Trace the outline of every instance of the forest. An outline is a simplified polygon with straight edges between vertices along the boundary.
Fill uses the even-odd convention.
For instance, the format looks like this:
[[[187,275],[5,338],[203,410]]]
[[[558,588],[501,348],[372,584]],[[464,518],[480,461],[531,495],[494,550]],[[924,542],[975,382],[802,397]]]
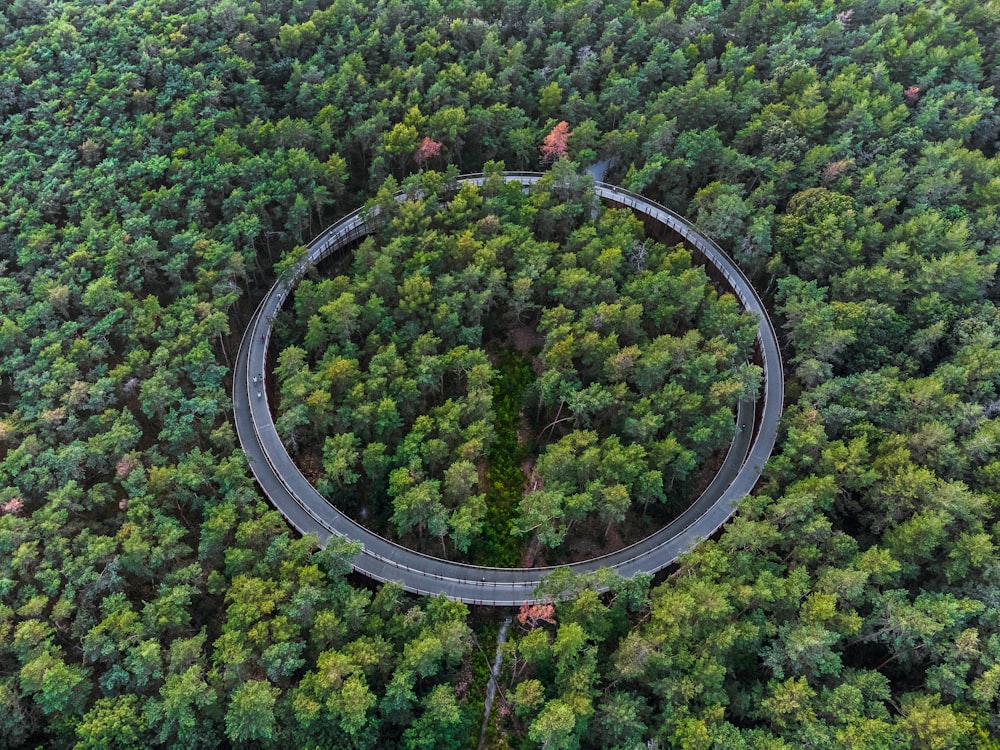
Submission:
[[[424,171],[418,197],[397,202],[393,189],[383,188],[368,206],[373,232],[349,257],[332,262],[347,274],[316,270],[296,287],[294,302],[276,324],[290,343],[278,355],[275,373],[280,393],[278,427],[288,449],[318,474],[314,483],[336,506],[385,534],[386,524],[401,537],[436,554],[472,552],[470,560],[516,567],[533,561],[542,549],[569,551],[593,535],[590,557],[606,551],[613,531],[619,547],[627,516],[645,537],[657,528],[649,503],[683,511],[696,468],[733,440],[736,401],[757,394],[760,368],[747,363],[757,324],[728,293],[721,296],[682,244],[669,249],[645,236],[641,221],[629,210],[600,209],[589,176],[579,175],[564,158],[526,193],[519,183],[505,183],[496,163],[489,163],[483,189]],[[512,536],[527,539],[521,555],[501,554],[517,545]]]
[[[1000,160],[1000,3],[965,0],[212,0],[15,0],[0,7],[0,748],[614,748],[1000,748],[1000,288]],[[654,579],[561,578],[549,590],[569,593],[552,606],[508,613],[409,594],[351,573],[352,546],[299,537],[263,499],[234,435],[229,387],[239,337],[263,292],[327,224],[406,181],[496,167],[573,172],[610,158],[606,178],[688,216],[733,255],[763,295],[781,334],[786,380],[786,416],[762,481],[726,526]],[[320,308],[349,294],[335,269],[311,278],[296,306]],[[489,721],[483,724],[488,676],[504,614],[513,615]],[[333,327],[307,328],[298,343],[311,370],[340,335]],[[428,291],[412,283],[391,318],[401,331]],[[336,437],[325,460],[331,486],[350,477],[335,455],[352,447]],[[533,372],[510,357],[505,381],[528,389]],[[477,219],[474,242],[520,230]],[[593,232],[631,232],[629,217],[610,213]],[[426,203],[399,220],[451,222]],[[553,160],[551,134],[560,135],[566,158]],[[317,401],[312,416],[342,417]],[[579,267],[594,275],[601,254]]]

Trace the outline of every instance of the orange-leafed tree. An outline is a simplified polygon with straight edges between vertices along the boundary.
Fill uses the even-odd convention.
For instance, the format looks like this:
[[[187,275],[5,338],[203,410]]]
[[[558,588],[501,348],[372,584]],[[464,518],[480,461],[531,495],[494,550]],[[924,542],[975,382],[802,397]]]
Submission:
[[[436,157],[440,154],[442,147],[442,143],[434,140],[429,137],[424,137],[420,143],[414,154],[414,159],[421,167],[425,166],[427,162]]]
[[[555,625],[554,613],[556,608],[551,604],[524,604],[521,607],[517,618],[520,624],[530,629],[534,629],[542,621]]]
[[[550,132],[544,139],[540,150],[544,161],[549,162],[557,160],[568,155],[568,141],[572,133],[566,121],[560,121]]]

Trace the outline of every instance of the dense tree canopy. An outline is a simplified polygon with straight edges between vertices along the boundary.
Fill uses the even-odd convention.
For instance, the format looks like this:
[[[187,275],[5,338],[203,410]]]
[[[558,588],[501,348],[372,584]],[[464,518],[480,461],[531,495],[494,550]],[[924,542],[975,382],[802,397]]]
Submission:
[[[1000,518],[1000,317],[998,313],[1000,13],[995,3],[966,0],[834,0],[823,2],[612,0],[266,0],[15,0],[0,7],[0,747],[180,747],[465,747],[477,743],[494,623],[458,604],[417,599],[347,576],[350,551],[296,538],[259,497],[229,424],[226,384],[238,335],[265,286],[315,233],[377,192],[390,176],[405,185],[417,169],[474,171],[495,158],[513,169],[542,167],[544,139],[564,121],[567,156],[583,164],[611,158],[608,177],[696,219],[751,273],[782,326],[787,382],[783,432],[763,482],[718,537],[699,546],[660,582],[554,579],[547,591],[567,595],[548,619],[513,625],[486,743],[493,748],[995,747],[1000,733]],[[330,277],[314,337],[332,339],[384,313],[344,297]],[[324,455],[332,485],[390,465],[391,457],[334,437]],[[546,219],[539,242],[568,241],[562,200],[536,207]],[[426,287],[417,277],[384,290],[427,316]],[[565,284],[588,283],[599,257],[559,269]],[[517,363],[496,361],[505,382],[531,384]],[[576,338],[583,311],[546,329]],[[454,488],[472,480],[467,465],[443,466]],[[534,281],[509,289],[530,316]],[[499,395],[482,387],[482,400],[519,402],[515,387]],[[453,524],[450,533],[475,526],[475,508]],[[415,202],[398,220],[428,221]],[[489,481],[511,486],[505,469]]]
[[[559,163],[526,194],[518,183],[504,183],[494,164],[482,189],[468,183],[456,190],[445,174],[425,173],[413,198],[397,203],[387,186],[369,205],[368,221],[378,227],[349,258],[334,261],[346,274],[302,282],[296,291],[290,323],[292,344],[281,350],[276,369],[280,393],[278,425],[288,447],[308,463],[322,463],[318,485],[332,500],[369,520],[387,515],[396,534],[435,537],[464,553],[477,540],[486,517],[490,476],[507,456],[497,454],[498,411],[510,411],[524,448],[511,529],[549,547],[559,546],[572,524],[599,518],[609,530],[634,505],[642,509],[678,494],[672,506],[680,508],[694,467],[733,437],[735,401],[757,389],[758,369],[746,364],[757,323],[727,295],[721,297],[682,245],[669,249],[645,237],[641,222],[627,210],[599,209],[594,192],[568,161]],[[503,364],[514,359],[533,372],[509,405],[499,396],[509,390]]]

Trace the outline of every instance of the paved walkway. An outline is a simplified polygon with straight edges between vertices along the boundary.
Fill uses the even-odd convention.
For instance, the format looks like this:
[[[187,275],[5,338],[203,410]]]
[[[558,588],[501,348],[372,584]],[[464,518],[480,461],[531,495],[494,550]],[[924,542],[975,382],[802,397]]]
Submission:
[[[360,208],[328,228],[309,245],[307,258],[290,278],[277,281],[261,302],[244,335],[237,360],[233,386],[234,414],[238,436],[254,475],[270,501],[300,533],[315,534],[323,545],[333,534],[360,542],[363,549],[352,562],[357,571],[380,581],[396,581],[413,593],[444,596],[474,604],[512,606],[540,601],[533,593],[542,578],[555,568],[494,568],[466,565],[424,555],[394,543],[360,526],[324,499],[298,470],[277,434],[263,383],[272,319],[307,269],[327,256],[368,234]],[[656,203],[618,187],[598,181],[596,191],[602,200],[632,209],[678,232],[720,272],[745,309],[759,318],[756,351],[765,376],[759,402],[745,400],[739,404],[737,423],[746,426],[738,431],[715,478],[698,499],[677,519],[647,538],[614,553],[566,566],[578,574],[609,566],[625,577],[658,571],[674,562],[678,556],[718,530],[733,514],[740,501],[752,491],[773,448],[783,406],[783,374],[777,337],[761,300],[742,271],[715,243],[702,235],[682,217]],[[509,173],[504,175],[507,182],[519,182],[526,186],[538,181],[540,173]],[[483,175],[467,175],[459,181],[482,184]]]

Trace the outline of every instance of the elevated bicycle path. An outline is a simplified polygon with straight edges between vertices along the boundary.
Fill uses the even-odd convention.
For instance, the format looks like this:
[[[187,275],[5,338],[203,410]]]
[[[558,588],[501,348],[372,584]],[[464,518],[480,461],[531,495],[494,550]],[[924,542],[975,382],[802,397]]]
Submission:
[[[234,415],[238,436],[254,476],[270,501],[299,533],[316,535],[323,546],[334,535],[360,542],[361,551],[352,562],[357,571],[379,581],[396,581],[410,592],[447,597],[479,605],[512,606],[541,601],[534,594],[535,587],[556,567],[498,568],[462,564],[418,553],[388,540],[361,526],[331,504],[307,481],[292,460],[277,434],[264,381],[272,320],[309,267],[370,233],[363,209],[358,209],[329,227],[308,245],[306,257],[285,279],[279,279],[261,301],[244,334],[236,363],[233,385]],[[764,374],[759,403],[747,398],[739,403],[737,421],[739,429],[712,483],[679,517],[650,536],[616,552],[565,566],[577,574],[610,567],[625,577],[660,571],[704,538],[711,536],[731,517],[740,501],[752,491],[775,444],[783,405],[783,376],[778,339],[762,302],[746,276],[729,256],[685,219],[661,205],[625,189],[598,181],[594,188],[600,199],[629,208],[678,233],[722,275],[742,306],[758,318],[756,352]],[[543,176],[537,173],[507,172],[503,179],[529,187]],[[459,182],[482,184],[483,174],[460,176]]]

